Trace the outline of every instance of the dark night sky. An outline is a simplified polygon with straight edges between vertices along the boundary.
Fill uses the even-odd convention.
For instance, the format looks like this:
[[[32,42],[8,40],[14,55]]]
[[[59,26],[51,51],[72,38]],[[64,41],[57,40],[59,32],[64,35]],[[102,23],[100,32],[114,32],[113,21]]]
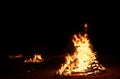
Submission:
[[[0,53],[4,52],[4,54],[9,54],[17,52],[17,53],[22,52],[27,52],[35,48],[36,50],[36,48],[43,51],[46,50],[50,53],[53,52],[57,52],[65,48],[66,48],[67,45],[70,39],[71,35],[82,30],[84,23],[87,22],[89,26],[90,39],[93,44],[94,48],[99,52],[106,53],[113,53],[118,52],[119,46],[119,21],[116,19],[119,19],[119,14],[117,10],[107,8],[107,7],[104,9],[105,8],[91,9],[86,8],[81,10],[82,9],[76,8],[57,8],[53,7],[41,8],[33,9],[28,7],[23,9],[19,8],[8,8],[3,11],[3,14],[1,14],[2,18],[0,33]]]

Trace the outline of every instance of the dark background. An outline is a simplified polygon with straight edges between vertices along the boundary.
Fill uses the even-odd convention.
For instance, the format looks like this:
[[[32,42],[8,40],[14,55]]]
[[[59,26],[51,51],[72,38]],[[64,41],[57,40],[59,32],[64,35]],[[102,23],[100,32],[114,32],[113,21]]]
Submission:
[[[28,6],[19,5],[18,7],[17,4],[13,6],[2,6],[1,16],[0,33],[0,56],[4,56],[12,54],[17,54],[21,53],[27,55],[31,54],[36,50],[45,55],[46,54],[52,55],[61,54],[60,51],[61,51],[70,47],[67,46],[71,45],[71,36],[77,32],[81,32],[85,23],[88,23],[89,29],[89,37],[95,51],[97,51],[100,55],[100,53],[107,54],[112,54],[118,57],[119,51],[119,12],[118,7],[114,6],[115,7],[111,7],[107,5],[102,6],[102,5],[96,7],[97,4],[92,7],[89,7],[92,5],[82,6],[67,6],[63,7],[62,5],[48,5]]]

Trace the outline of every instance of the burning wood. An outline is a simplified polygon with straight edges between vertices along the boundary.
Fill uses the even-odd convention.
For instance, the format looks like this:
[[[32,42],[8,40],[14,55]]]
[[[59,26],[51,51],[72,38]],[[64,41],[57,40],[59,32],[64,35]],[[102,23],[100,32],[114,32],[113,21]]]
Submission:
[[[66,55],[66,62],[63,64],[62,65],[60,69],[55,73],[58,75],[65,75],[63,76],[71,75],[69,76],[78,75],[84,75],[84,76],[93,74],[97,74],[105,71],[105,67],[102,66],[97,60],[96,56],[96,52],[94,52],[91,44],[90,43],[89,38],[88,40],[87,30],[86,30],[88,26],[87,25],[86,23],[85,26],[84,34],[79,33],[78,35],[76,34],[74,35],[72,41],[76,50],[75,51],[73,55],[70,55],[70,53],[67,57]]]
[[[42,55],[36,54],[35,53],[33,58],[25,59],[27,60],[23,61],[28,63],[29,62],[33,63],[38,62],[42,62],[43,60],[41,56]]]

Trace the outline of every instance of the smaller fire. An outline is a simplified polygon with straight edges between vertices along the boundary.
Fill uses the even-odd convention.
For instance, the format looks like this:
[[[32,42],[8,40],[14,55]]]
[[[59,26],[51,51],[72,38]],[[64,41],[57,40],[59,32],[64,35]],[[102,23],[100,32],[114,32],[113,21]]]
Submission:
[[[17,54],[19,55],[9,55],[10,60],[12,58],[23,58],[23,55],[21,54]]]
[[[35,53],[33,58],[26,59],[24,62],[26,63],[30,62],[33,63],[38,62],[42,62],[43,60],[41,56],[42,55],[36,54]]]

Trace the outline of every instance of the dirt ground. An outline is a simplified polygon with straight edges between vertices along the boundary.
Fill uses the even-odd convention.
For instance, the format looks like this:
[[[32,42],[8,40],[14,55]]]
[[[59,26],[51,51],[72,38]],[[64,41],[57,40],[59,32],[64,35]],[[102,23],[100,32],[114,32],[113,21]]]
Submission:
[[[120,79],[120,70],[119,66],[120,68],[119,60],[115,57],[111,55],[100,55],[98,59],[103,66],[106,67],[106,71],[105,73],[93,76],[94,75],[86,76],[58,76],[55,74],[56,72],[60,67],[60,66],[64,61],[64,57],[63,55],[60,55],[56,56],[49,56],[45,58],[44,62],[31,64],[29,63],[23,63],[22,60],[13,60],[13,59],[8,61],[8,62],[5,63],[6,60],[0,62],[2,63],[0,67],[0,79]]]

